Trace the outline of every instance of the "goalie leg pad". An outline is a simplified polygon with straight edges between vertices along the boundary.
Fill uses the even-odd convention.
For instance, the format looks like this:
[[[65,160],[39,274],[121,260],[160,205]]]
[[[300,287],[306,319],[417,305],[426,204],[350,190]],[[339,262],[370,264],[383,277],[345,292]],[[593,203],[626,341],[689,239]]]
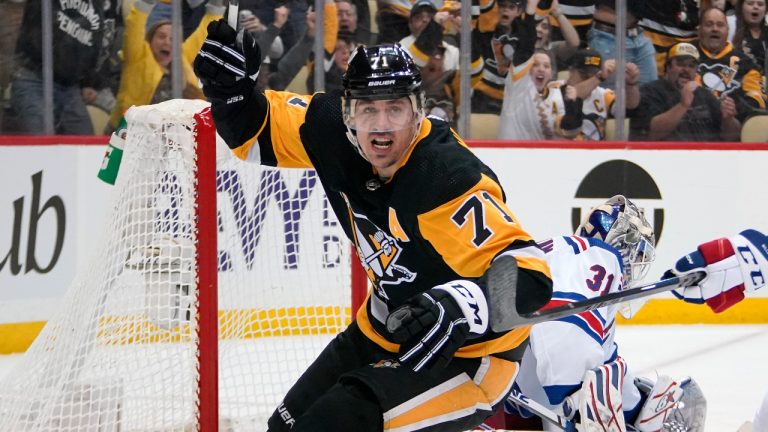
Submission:
[[[581,425],[580,430],[587,432],[626,432],[626,427],[624,419],[622,399],[622,390],[626,368],[626,364],[622,358],[618,358],[614,361],[587,371],[584,378],[580,392],[579,410]]]

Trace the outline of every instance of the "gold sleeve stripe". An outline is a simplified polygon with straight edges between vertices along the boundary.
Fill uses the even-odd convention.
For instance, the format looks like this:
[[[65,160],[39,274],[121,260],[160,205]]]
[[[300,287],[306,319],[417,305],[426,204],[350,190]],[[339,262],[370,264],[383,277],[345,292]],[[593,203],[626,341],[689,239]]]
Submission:
[[[568,20],[570,22],[572,26],[577,27],[582,27],[586,26],[591,25],[591,24],[593,20],[592,18],[575,18],[573,19],[569,17]],[[553,26],[556,27],[560,27],[558,20],[554,20],[554,22]],[[550,23],[552,23],[552,20],[550,20]]]
[[[287,92],[266,90],[265,92],[270,104],[270,137],[273,151],[276,157],[278,167],[293,168],[311,168],[312,165],[301,141],[299,129],[304,122],[307,107],[311,100],[311,96]]]
[[[414,43],[409,46],[405,47],[412,55],[417,66],[421,67],[425,67],[429,60],[429,56],[422,51],[417,47],[415,43]]]
[[[742,88],[748,97],[750,97],[756,101],[760,108],[765,108],[765,100],[761,90],[762,78],[760,74],[757,70],[753,69],[748,71],[744,76],[742,82]]]
[[[423,236],[435,249],[455,272],[463,277],[480,277],[489,266],[492,259],[516,240],[528,241],[532,238],[521,228],[517,220],[504,203],[500,186],[484,174],[477,184],[461,196],[417,217],[419,229]]]
[[[456,352],[455,356],[465,358],[475,358],[502,352],[508,351],[517,347],[525,341],[529,337],[530,331],[530,326],[523,326],[510,331],[498,338],[472,345],[465,346],[461,348]]]
[[[493,404],[498,403],[508,392],[518,372],[519,367],[518,363],[490,357],[488,366],[483,365],[477,375],[473,377],[463,374],[458,375],[444,384],[424,392],[384,413],[384,431],[393,432],[420,429],[430,429],[431,426],[482,410],[490,411]],[[479,380],[478,384],[473,380]]]
[[[504,96],[504,92],[503,88],[499,89],[492,87],[485,82],[486,81],[481,80],[476,84],[474,88],[482,93],[491,97],[498,100],[503,100]]]
[[[334,53],[339,27],[337,14],[337,10],[335,2],[326,2],[324,5],[324,50],[328,53]]]
[[[551,279],[551,275],[550,270],[547,264],[545,259],[529,256],[515,256],[519,267],[522,268],[539,272],[545,275]]]
[[[616,97],[615,98],[615,93],[611,90],[609,90],[604,92],[605,103],[606,107],[606,113],[612,113],[612,111]]]
[[[521,65],[513,67],[513,71],[512,80],[514,81],[518,81],[527,74],[534,65],[533,56]]]

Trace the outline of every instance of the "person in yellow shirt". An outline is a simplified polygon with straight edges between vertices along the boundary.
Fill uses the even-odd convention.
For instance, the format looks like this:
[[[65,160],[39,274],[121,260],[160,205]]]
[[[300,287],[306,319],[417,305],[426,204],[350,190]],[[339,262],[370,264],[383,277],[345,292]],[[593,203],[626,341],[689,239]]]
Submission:
[[[123,56],[123,66],[116,104],[111,114],[107,133],[116,128],[124,112],[133,105],[143,105],[161,102],[172,98],[171,85],[172,34],[170,8],[163,4],[155,4],[155,0],[137,0],[125,21],[125,32],[122,52]],[[182,98],[205,99],[191,65],[205,38],[207,24],[223,17],[224,8],[222,0],[212,0],[205,6],[206,11],[196,29],[183,41],[181,54],[183,78]]]

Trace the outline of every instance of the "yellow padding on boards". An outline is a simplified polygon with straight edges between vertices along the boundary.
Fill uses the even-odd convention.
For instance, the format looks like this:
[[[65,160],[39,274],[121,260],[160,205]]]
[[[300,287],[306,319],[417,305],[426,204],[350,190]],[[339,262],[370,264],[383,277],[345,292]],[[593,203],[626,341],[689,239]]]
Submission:
[[[719,314],[714,313],[708,306],[686,303],[677,299],[651,299],[630,321],[618,316],[618,323],[627,325],[654,324],[768,324],[768,298],[749,298]]]
[[[34,340],[45,325],[45,321],[28,322],[7,324],[0,324],[0,354],[5,354],[16,353],[25,351]]]
[[[337,333],[349,324],[351,311],[346,307],[343,315],[339,306],[319,306],[315,307],[294,307],[263,310],[243,309],[219,311],[222,338],[226,339]],[[768,324],[768,298],[750,298],[717,315],[706,306],[688,304],[676,299],[651,299],[631,321],[618,317],[618,322],[625,325],[660,324]],[[138,320],[134,317],[109,317],[102,320],[100,337],[104,338],[109,333],[108,339],[101,341],[110,344],[170,342],[184,340],[189,334],[188,326],[182,326],[172,330],[163,330],[145,319]],[[24,352],[42,329],[46,322],[36,321],[18,323],[0,324],[0,354]],[[226,325],[233,320],[249,324],[236,331]]]
[[[351,308],[337,306],[317,306],[313,307],[291,307],[271,309],[236,309],[219,311],[220,335],[222,339],[248,339],[264,337],[336,334],[345,328],[351,320]],[[184,324],[169,330],[162,329],[144,317],[134,316],[110,316],[101,318],[98,336],[100,344],[115,345],[176,342],[189,340],[190,325]],[[24,322],[22,323],[0,324],[0,354],[24,352],[30,345],[46,323],[42,322]]]

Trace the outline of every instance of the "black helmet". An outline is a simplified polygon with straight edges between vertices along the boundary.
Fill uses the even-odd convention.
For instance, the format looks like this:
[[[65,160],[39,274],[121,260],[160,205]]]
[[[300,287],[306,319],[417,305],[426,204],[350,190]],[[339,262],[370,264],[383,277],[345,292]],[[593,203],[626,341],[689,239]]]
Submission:
[[[367,48],[363,46],[359,46],[352,55],[349,61],[348,68],[342,78],[342,82],[344,89],[344,97],[348,99],[393,99],[421,94],[421,88],[422,80],[419,68],[414,62],[410,54],[398,44],[385,44]]]

